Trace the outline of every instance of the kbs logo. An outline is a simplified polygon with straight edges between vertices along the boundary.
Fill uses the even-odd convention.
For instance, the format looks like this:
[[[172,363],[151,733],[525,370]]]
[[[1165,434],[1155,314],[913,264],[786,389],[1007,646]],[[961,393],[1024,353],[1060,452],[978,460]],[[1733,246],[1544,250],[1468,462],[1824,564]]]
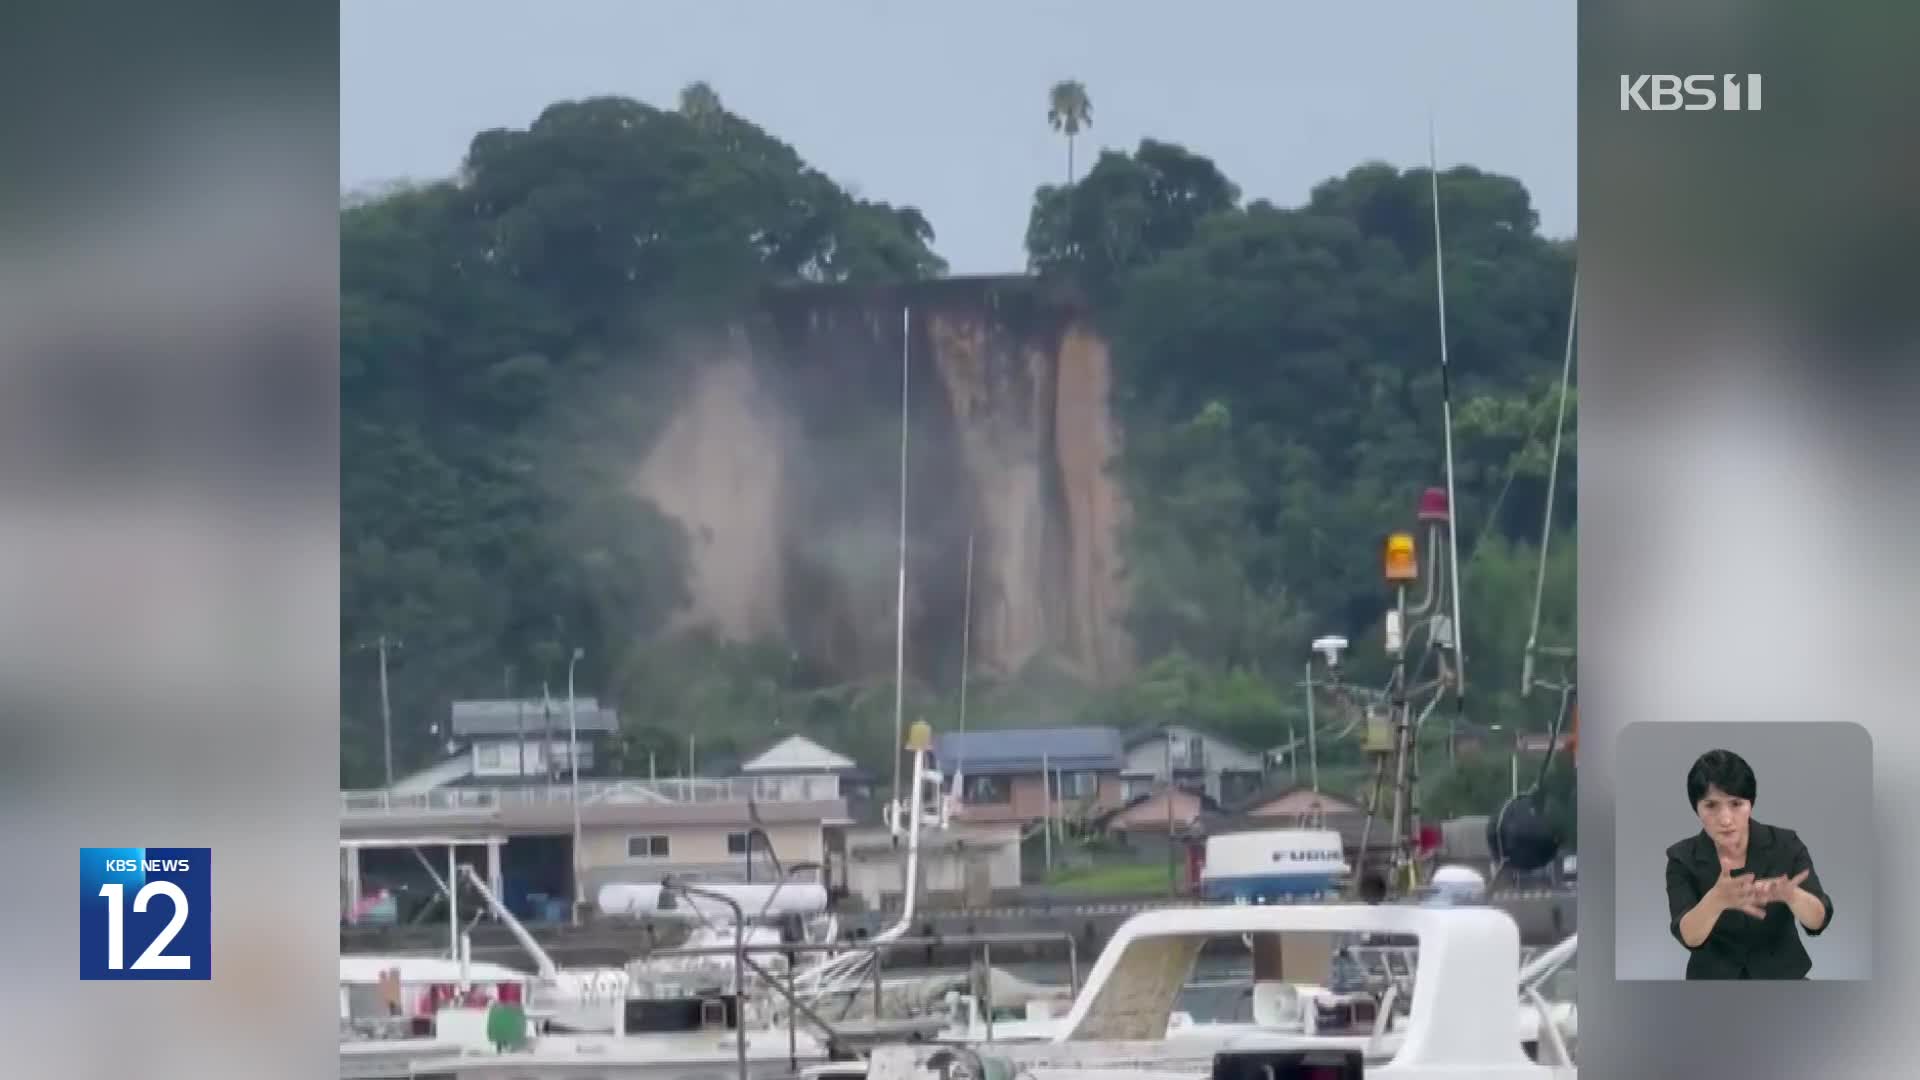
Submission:
[[[80,850],[80,974],[81,980],[210,980],[210,848],[84,848]]]
[[[1625,111],[1760,111],[1762,104],[1762,76],[1758,74],[1739,75],[1728,74],[1720,76],[1696,75],[1691,76],[1659,75],[1620,76],[1620,110]]]

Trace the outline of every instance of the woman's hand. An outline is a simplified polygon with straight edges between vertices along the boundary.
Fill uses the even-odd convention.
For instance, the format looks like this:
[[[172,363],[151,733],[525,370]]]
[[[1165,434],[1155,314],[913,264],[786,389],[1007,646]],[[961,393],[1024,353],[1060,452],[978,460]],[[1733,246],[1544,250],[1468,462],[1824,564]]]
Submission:
[[[1723,866],[1719,878],[1710,892],[1724,909],[1740,911],[1754,918],[1764,918],[1766,901],[1761,899],[1761,883],[1750,875],[1733,876],[1730,868]]]
[[[1750,894],[1753,901],[1763,907],[1775,903],[1791,903],[1800,892],[1800,887],[1809,875],[1810,871],[1803,871],[1790,877],[1783,876],[1755,881],[1751,887]]]

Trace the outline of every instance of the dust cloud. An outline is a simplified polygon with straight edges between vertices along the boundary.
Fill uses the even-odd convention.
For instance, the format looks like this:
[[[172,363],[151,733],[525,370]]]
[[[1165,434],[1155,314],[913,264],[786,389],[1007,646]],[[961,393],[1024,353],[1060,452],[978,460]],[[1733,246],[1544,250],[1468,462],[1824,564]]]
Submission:
[[[1123,677],[1132,651],[1121,626],[1126,594],[1117,531],[1126,521],[1125,497],[1108,469],[1120,439],[1108,402],[1112,373],[1106,344],[1091,328],[1058,314],[1011,328],[989,303],[952,291],[918,315],[909,410],[909,665],[920,677],[951,678],[963,627],[965,548],[974,539],[971,661],[979,672],[1005,675],[1044,655],[1092,682]],[[798,336],[777,344],[736,330],[719,346],[694,351],[674,416],[636,469],[633,487],[688,533],[690,602],[674,622],[675,629],[705,628],[734,641],[778,636],[852,680],[892,673],[898,516],[900,320],[838,296],[834,310],[808,315]]]

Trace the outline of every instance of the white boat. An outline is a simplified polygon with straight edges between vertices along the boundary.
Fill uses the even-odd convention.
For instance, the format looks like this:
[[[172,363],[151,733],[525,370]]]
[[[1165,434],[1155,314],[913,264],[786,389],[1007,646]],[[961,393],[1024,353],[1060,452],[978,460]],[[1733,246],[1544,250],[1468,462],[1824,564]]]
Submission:
[[[574,1080],[736,1080],[743,1075],[764,1080],[788,1076],[828,1060],[824,1047],[804,1031],[737,1028],[738,1013],[727,999],[713,998],[690,1010],[651,1010],[656,1026],[644,1031],[619,1031],[605,1035],[547,1035],[528,1031],[523,1041],[511,1047],[495,1047],[490,1038],[488,1009],[456,1007],[439,1011],[431,1038],[398,1043],[368,1042],[342,1046],[341,1075],[344,1080]]]
[[[342,998],[342,1020],[374,1012],[372,999],[393,992],[385,987],[394,986],[398,991],[397,1007],[404,1013],[430,1013],[434,996],[451,997],[449,991],[458,987],[479,987],[496,998],[503,995],[510,999],[528,990],[530,977],[524,972],[503,965],[480,962],[463,963],[438,956],[409,956],[366,954],[349,954],[339,957],[339,979]]]
[[[1050,1041],[1062,1031],[1072,999],[1064,987],[1038,987],[995,970],[991,996],[993,1019],[989,1025],[980,999],[965,992],[948,992],[945,1010],[950,1021],[937,1037],[940,1042],[971,1044]],[[1370,1016],[1377,1007],[1377,993],[1340,991],[1306,982],[1292,982],[1286,992],[1269,985],[1257,991],[1253,1022],[1196,1018],[1183,1010],[1171,1013],[1165,1036],[1239,1034],[1267,1030],[1266,1024],[1277,1022],[1301,1031],[1320,1016],[1357,1003]],[[1572,987],[1560,979],[1577,957],[1577,935],[1526,956],[1519,974],[1516,1037],[1529,1056],[1538,1053],[1542,1007],[1570,1048],[1577,1037],[1577,1011],[1572,999]],[[1416,976],[1418,947],[1348,943],[1337,948],[1332,974],[1335,985],[1356,983],[1382,991],[1397,984],[1405,994]],[[1241,979],[1187,983],[1185,992],[1244,989]],[[1296,1000],[1297,1021],[1276,1016],[1276,995]],[[1404,1031],[1405,1015],[1393,1015],[1388,1022],[1390,1035]],[[1450,897],[1445,906],[1460,902]]]
[[[528,974],[501,965],[452,960],[444,957],[359,954],[339,957],[342,1078],[407,1077],[406,1071],[394,1071],[412,1058],[454,1052],[459,1045],[438,1037],[437,1018],[449,1008],[479,1008],[495,1002],[525,1002],[533,986]]]
[[[1573,954],[1571,941],[1522,968],[1517,925],[1496,908],[1381,905],[1238,906],[1174,909],[1142,913],[1120,927],[1091,972],[1085,988],[1050,1039],[1043,1042],[956,1046],[892,1045],[876,1048],[868,1063],[869,1080],[925,1080],[964,1073],[1028,1072],[1037,1080],[1152,1080],[1216,1075],[1217,1058],[1244,1063],[1248,1076],[1269,1064],[1315,1062],[1331,1070],[1318,1075],[1396,1080],[1572,1080],[1576,1075],[1561,1027],[1545,1001],[1527,993]],[[1390,991],[1370,1017],[1354,1009],[1338,1019],[1351,1026],[1330,1026],[1310,989],[1328,984],[1335,940],[1361,934],[1412,936],[1418,943],[1420,962],[1409,993]],[[1220,938],[1247,940],[1256,955],[1253,1024],[1200,1024],[1174,1029],[1174,1003],[1205,943]],[[1538,1016],[1530,1029],[1516,1030],[1516,1000],[1526,994]],[[1531,1058],[1521,1043],[1531,1034],[1540,1044]]]

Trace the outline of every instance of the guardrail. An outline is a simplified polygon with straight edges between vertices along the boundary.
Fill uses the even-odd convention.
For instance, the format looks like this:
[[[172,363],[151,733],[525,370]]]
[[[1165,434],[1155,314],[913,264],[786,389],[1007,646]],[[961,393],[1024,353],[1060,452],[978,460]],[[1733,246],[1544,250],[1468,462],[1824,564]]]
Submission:
[[[447,814],[466,814],[494,812],[499,806],[499,789],[481,788],[444,788],[422,793],[397,794],[385,791],[349,791],[341,793],[341,810],[346,815]]]
[[[831,801],[840,798],[837,778],[831,776],[706,778],[655,780],[583,780],[579,785],[580,805],[697,804],[761,802],[765,803]],[[573,785],[560,783],[521,787],[447,787],[419,793],[394,793],[382,790],[341,792],[341,811],[347,816],[454,816],[497,813],[504,808],[522,806],[572,805]]]

